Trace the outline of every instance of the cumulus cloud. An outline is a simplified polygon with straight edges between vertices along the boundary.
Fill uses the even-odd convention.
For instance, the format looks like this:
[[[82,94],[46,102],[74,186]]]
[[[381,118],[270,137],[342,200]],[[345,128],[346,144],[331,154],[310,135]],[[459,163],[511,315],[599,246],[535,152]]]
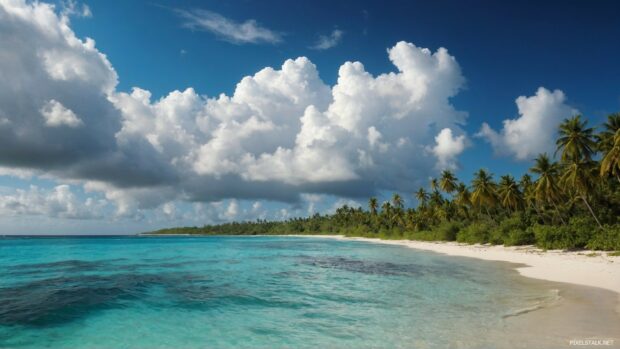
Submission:
[[[325,212],[329,214],[334,214],[338,209],[344,206],[347,206],[351,208],[358,208],[363,207],[363,205],[357,201],[349,199],[337,199],[331,206],[331,207]]]
[[[62,9],[61,13],[65,16],[72,16],[89,18],[92,17],[92,12],[89,6],[85,4],[81,4],[74,0],[65,0],[61,1],[61,5]]]
[[[102,199],[98,200],[92,198],[88,198],[84,200],[79,200],[71,190],[68,185],[60,185],[48,190],[40,188],[36,186],[30,186],[28,190],[21,189],[17,189],[11,194],[0,195],[0,216],[16,216],[20,215],[35,216],[44,216],[57,218],[78,219],[88,219],[101,217],[102,211],[108,203]]]
[[[454,108],[450,101],[464,85],[464,79],[456,59],[443,47],[434,52],[402,41],[386,51],[397,71],[375,76],[367,72],[361,62],[346,62],[340,67],[336,84],[330,87],[321,80],[316,66],[306,57],[286,60],[281,67],[268,67],[240,81],[231,95],[203,96],[191,88],[173,91],[155,101],[148,90],[136,87],[130,92],[116,91],[117,75],[107,57],[96,48],[93,39],[76,39],[67,17],[55,13],[53,7],[44,3],[0,0],[0,71],[7,72],[0,81],[0,116],[6,120],[0,124],[0,164],[16,173],[26,171],[83,187],[88,192],[99,192],[116,204],[118,216],[133,217],[144,209],[165,209],[164,213],[177,214],[169,202],[220,202],[226,199],[298,202],[304,194],[325,194],[349,197],[367,196],[381,190],[412,190],[440,167],[451,166],[465,146],[465,134],[461,127],[467,114]],[[222,210],[223,217],[235,211],[230,205]]]
[[[448,128],[443,128],[435,138],[435,145],[431,150],[438,160],[437,167],[440,169],[455,169],[456,167],[455,159],[464,151],[467,145],[465,135],[453,136],[452,130]]]
[[[503,128],[498,132],[492,129],[487,123],[483,123],[480,132],[476,135],[487,140],[493,147],[497,155],[511,155],[519,160],[528,160],[543,152],[553,153],[555,145],[554,141],[558,126],[563,119],[576,115],[578,111],[566,104],[566,97],[561,90],[550,91],[541,86],[533,97],[520,96],[516,100],[519,118],[503,120]]]
[[[83,124],[82,120],[77,117],[75,113],[65,107],[59,102],[53,99],[52,99],[43,106],[40,111],[45,120],[45,125],[52,127],[57,127],[65,125],[69,127],[77,127]]]
[[[338,45],[341,41],[344,34],[343,30],[334,29],[330,35],[321,35],[317,41],[314,45],[309,48],[319,50],[324,50],[332,48]]]
[[[254,221],[257,219],[276,218],[279,214],[278,210],[270,214],[268,210],[264,208],[261,202],[257,201],[243,203],[235,199],[220,201],[205,203],[197,203],[193,204],[193,209],[185,213],[183,218],[187,220],[191,220],[199,222],[208,222],[212,224],[234,221]]]
[[[190,10],[177,9],[174,11],[186,21],[182,24],[186,27],[193,30],[199,30],[208,31],[227,41],[238,44],[253,43],[266,43],[275,44],[282,41],[282,34],[259,25],[256,20],[250,19],[243,22],[238,22],[211,11],[200,9]]]
[[[0,71],[5,72],[0,82],[0,114],[7,120],[0,125],[0,163],[5,167],[34,170],[64,179],[101,180],[117,186],[153,184],[169,180],[171,175],[168,164],[162,164],[156,151],[150,145],[137,142],[118,143],[116,136],[122,125],[122,115],[109,98],[116,93],[117,75],[107,57],[96,49],[94,40],[87,38],[83,40],[77,38],[71,29],[68,17],[56,14],[53,6],[43,3],[27,3],[23,1],[0,1]],[[163,166],[154,171],[158,163]]]

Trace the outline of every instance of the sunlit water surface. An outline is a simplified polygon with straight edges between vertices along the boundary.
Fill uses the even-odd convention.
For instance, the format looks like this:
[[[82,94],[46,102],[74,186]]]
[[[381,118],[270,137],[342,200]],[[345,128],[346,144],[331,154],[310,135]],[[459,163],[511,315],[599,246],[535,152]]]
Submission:
[[[396,246],[318,238],[286,237],[127,237],[81,238],[0,238],[0,348],[278,348],[413,347],[446,348],[455,346],[488,347],[490,328],[501,332],[508,315],[553,297],[550,288],[525,281],[506,265],[417,251]]]

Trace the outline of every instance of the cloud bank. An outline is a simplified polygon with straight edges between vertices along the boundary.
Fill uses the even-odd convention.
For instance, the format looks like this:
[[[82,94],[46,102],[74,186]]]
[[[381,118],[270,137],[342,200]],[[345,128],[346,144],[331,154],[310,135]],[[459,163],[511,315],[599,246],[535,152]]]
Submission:
[[[466,145],[466,137],[462,127],[468,114],[454,108],[450,101],[461,89],[465,81],[456,59],[443,47],[434,52],[402,41],[386,51],[396,70],[373,77],[360,62],[346,62],[339,68],[337,84],[328,87],[320,78],[316,66],[305,57],[287,60],[278,68],[267,67],[239,81],[232,95],[201,96],[192,88],[174,91],[155,101],[148,90],[136,87],[130,93],[116,90],[118,77],[111,63],[90,38],[78,39],[70,27],[69,17],[48,4],[0,0],[0,70],[7,73],[0,82],[0,165],[9,172],[33,174],[52,178],[59,182],[82,185],[86,191],[100,192],[117,206],[119,215],[131,215],[134,210],[160,207],[173,201],[216,202],[226,198],[296,202],[305,194],[325,194],[349,197],[368,196],[379,190],[411,191],[439,168],[453,168]],[[238,40],[252,40],[253,34],[245,33]]]
[[[18,189],[9,195],[0,195],[0,216],[4,217],[9,216],[17,216],[21,215],[40,216],[69,219],[85,219],[102,218],[101,212],[108,203],[104,199],[97,200],[90,198],[83,200],[77,198],[68,185],[59,185],[49,190],[44,189],[31,185],[28,190]]]

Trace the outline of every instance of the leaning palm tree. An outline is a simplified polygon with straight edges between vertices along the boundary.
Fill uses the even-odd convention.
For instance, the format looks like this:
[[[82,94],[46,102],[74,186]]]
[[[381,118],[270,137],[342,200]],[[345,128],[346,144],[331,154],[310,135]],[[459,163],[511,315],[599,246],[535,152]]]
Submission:
[[[557,205],[557,201],[561,199],[561,191],[558,185],[559,165],[551,161],[546,153],[542,153],[536,158],[534,166],[530,168],[530,172],[539,175],[534,184],[534,197],[537,203],[540,204],[551,203],[555,208],[557,214],[562,222],[565,223]]]
[[[371,197],[368,202],[369,210],[372,216],[376,216],[377,214],[378,205],[378,201],[376,197]]]
[[[415,196],[421,206],[425,206],[429,198],[429,194],[426,192],[424,188],[419,188],[419,189],[415,194]]]
[[[562,122],[559,127],[559,137],[556,142],[556,154],[561,151],[561,160],[564,162],[579,161],[583,159],[590,160],[595,150],[596,144],[593,139],[594,137],[594,129],[587,127],[587,120],[581,120],[581,116],[577,115]]]
[[[583,160],[581,161],[575,161],[565,166],[565,170],[561,179],[561,183],[569,188],[580,198],[581,198],[598,225],[602,229],[602,225],[594,212],[587,199],[592,191],[593,189],[593,184],[595,168],[593,161]]]
[[[523,196],[514,178],[510,174],[501,176],[497,191],[501,205],[505,208],[510,212],[512,212],[522,207],[524,201]]]
[[[600,163],[600,177],[615,176],[620,183],[620,127],[614,135],[613,142],[612,146],[604,150],[604,155]]]
[[[449,194],[455,191],[457,186],[457,179],[455,176],[452,172],[448,170],[444,170],[441,175],[440,182],[439,180],[439,185],[440,189]]]
[[[474,174],[474,178],[472,181],[472,185],[473,191],[471,197],[471,201],[474,206],[480,208],[478,209],[484,208],[488,216],[490,217],[489,208],[493,208],[497,202],[496,185],[493,181],[492,174],[483,169],[481,169]]]

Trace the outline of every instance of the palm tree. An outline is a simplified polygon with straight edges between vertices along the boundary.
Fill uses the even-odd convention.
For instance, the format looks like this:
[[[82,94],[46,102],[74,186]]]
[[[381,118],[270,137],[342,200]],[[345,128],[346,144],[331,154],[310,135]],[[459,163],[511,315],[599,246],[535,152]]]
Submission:
[[[500,179],[499,185],[497,190],[501,204],[511,212],[518,209],[522,207],[523,201],[523,196],[514,178],[510,175],[503,175]]]
[[[452,172],[448,170],[444,170],[441,175],[439,186],[443,191],[449,194],[456,190],[457,184],[457,180],[455,176]]]
[[[398,193],[394,193],[392,199],[392,203],[394,207],[393,217],[393,221],[396,223],[403,223],[404,205],[403,199],[402,198]]]
[[[561,159],[563,162],[578,161],[582,159],[590,160],[595,150],[596,144],[593,139],[594,129],[587,127],[587,120],[582,121],[580,115],[577,115],[562,122],[559,127],[559,137],[556,142],[556,154],[561,151]]]
[[[493,181],[492,174],[481,168],[479,171],[475,173],[472,183],[473,193],[472,191],[471,201],[473,205],[479,208],[484,207],[488,216],[490,217],[489,208],[494,207],[497,201],[496,189],[496,185]]]
[[[519,182],[519,188],[523,194],[524,202],[529,206],[534,206],[535,202],[535,187],[533,183],[532,178],[528,173],[524,174]]]
[[[415,196],[421,206],[425,206],[427,201],[429,197],[429,194],[423,189],[425,188],[419,188],[419,189],[415,194]]]
[[[610,150],[613,146],[615,142],[615,138],[616,134],[620,128],[620,113],[616,113],[614,114],[608,115],[607,120],[608,121],[603,124],[604,130],[599,133],[596,137],[598,147],[597,147],[599,151],[606,152]]]
[[[429,197],[429,201],[432,207],[438,207],[440,206],[444,203],[444,199],[441,194],[438,190],[434,190],[430,195]]]
[[[567,165],[566,165],[564,173],[561,179],[562,183],[570,188],[581,198],[600,228],[603,229],[602,225],[595,214],[587,199],[593,188],[593,180],[595,168],[592,161],[583,160],[581,161],[574,161]]]
[[[557,206],[557,200],[560,200],[561,192],[558,183],[559,165],[551,161],[546,153],[540,155],[535,160],[535,165],[529,170],[533,173],[537,174],[539,178],[535,181],[534,196],[537,203],[549,203],[553,204],[561,221],[565,224],[564,220]]]
[[[524,193],[525,193],[532,188],[533,184],[532,183],[532,179],[530,175],[526,173],[526,174],[523,175],[520,180],[519,183],[520,190]]]
[[[404,205],[402,197],[397,193],[394,193],[392,198],[392,202],[393,206],[397,209],[403,209]]]
[[[616,132],[613,138],[613,142],[612,146],[604,150],[604,155],[600,163],[600,177],[615,176],[620,183],[620,127]]]
[[[469,208],[471,205],[471,194],[467,186],[463,183],[459,183],[456,189],[456,196],[454,197],[454,201],[458,208],[460,208],[464,214],[464,216],[469,217]]]
[[[471,204],[471,194],[467,186],[463,183],[459,183],[456,189],[456,193],[457,193],[454,199],[454,200],[458,205],[463,206],[470,206]]]
[[[369,210],[372,216],[376,216],[377,215],[378,203],[377,198],[375,197],[371,197],[368,202]]]
[[[439,183],[437,179],[435,178],[431,178],[430,185],[431,190],[434,191],[439,189]]]
[[[381,210],[381,214],[382,216],[388,224],[392,227],[392,217],[393,213],[392,206],[389,201],[385,201],[382,205]]]

